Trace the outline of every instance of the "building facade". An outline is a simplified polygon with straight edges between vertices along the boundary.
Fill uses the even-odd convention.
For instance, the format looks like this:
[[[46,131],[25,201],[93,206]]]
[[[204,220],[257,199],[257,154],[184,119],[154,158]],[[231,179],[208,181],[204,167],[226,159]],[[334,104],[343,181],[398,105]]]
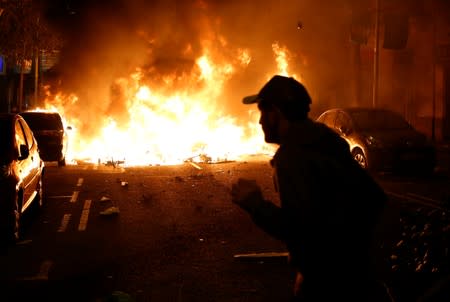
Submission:
[[[365,12],[371,21],[364,24],[357,24],[366,35],[358,36],[359,40],[353,43],[351,54],[355,78],[359,80],[354,84],[355,96],[359,101],[359,105],[383,107],[392,109],[403,114],[410,123],[436,141],[450,141],[450,1],[442,0],[429,1],[425,0],[406,1],[370,0],[365,8],[358,7],[360,14]],[[378,12],[378,35],[376,33],[375,12]],[[374,50],[378,49],[378,58]],[[378,37],[378,48],[376,42]]]

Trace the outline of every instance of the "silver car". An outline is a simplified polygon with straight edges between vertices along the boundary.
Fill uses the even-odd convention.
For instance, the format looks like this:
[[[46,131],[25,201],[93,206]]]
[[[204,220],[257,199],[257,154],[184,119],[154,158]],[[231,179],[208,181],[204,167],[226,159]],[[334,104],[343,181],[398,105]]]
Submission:
[[[428,139],[426,135],[420,132],[413,127],[398,113],[390,110],[377,108],[355,108],[336,108],[330,109],[322,113],[317,119],[318,122],[322,122],[334,130],[349,143],[350,150],[354,158],[363,168],[372,170],[395,171],[428,172],[433,172],[436,165],[436,149],[433,143]]]

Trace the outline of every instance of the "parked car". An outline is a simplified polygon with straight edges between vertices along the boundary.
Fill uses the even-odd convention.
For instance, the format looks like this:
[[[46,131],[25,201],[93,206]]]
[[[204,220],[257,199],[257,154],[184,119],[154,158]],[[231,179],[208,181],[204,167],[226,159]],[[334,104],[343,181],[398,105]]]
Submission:
[[[2,242],[6,239],[18,240],[21,235],[21,224],[22,214],[29,209],[34,207],[37,208],[41,207],[43,203],[43,183],[44,169],[45,165],[39,155],[37,142],[32,132],[26,122],[20,115],[16,114],[0,113],[0,224],[0,233]]]
[[[363,168],[373,170],[396,171],[427,172],[433,172],[436,165],[436,149],[433,143],[429,140],[425,134],[417,130],[398,113],[390,110],[377,108],[333,108],[322,113],[316,120],[321,122],[333,129],[344,138],[349,144],[351,152],[354,158]]]
[[[45,161],[57,161],[58,166],[66,166],[66,154],[68,146],[68,138],[66,130],[64,127],[62,119],[58,112],[36,111],[28,111],[20,113],[20,114],[26,121],[32,130],[37,141],[41,158]]]

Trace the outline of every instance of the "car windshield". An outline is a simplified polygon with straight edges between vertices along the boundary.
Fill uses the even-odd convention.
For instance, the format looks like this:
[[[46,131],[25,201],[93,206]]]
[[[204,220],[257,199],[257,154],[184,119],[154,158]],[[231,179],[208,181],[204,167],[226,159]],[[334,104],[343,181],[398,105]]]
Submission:
[[[11,146],[12,142],[10,137],[12,132],[11,125],[10,121],[6,120],[1,120],[0,118],[0,141],[2,142],[0,145],[0,162],[4,162],[9,158],[11,150]]]
[[[410,125],[401,115],[394,112],[382,110],[369,110],[367,111],[359,111],[351,112],[351,115],[355,124],[359,129],[364,130],[386,130],[403,129],[407,129],[411,127]]]
[[[59,130],[63,128],[62,122],[57,114],[39,113],[34,112],[32,113],[23,113],[21,114],[28,124],[32,130]]]

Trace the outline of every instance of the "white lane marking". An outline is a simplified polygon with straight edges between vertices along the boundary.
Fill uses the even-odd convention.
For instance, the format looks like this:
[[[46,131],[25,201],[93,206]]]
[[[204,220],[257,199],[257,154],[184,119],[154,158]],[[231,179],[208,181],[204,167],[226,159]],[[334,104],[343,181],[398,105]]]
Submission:
[[[66,230],[71,217],[71,214],[64,214],[61,221],[60,227],[58,228],[57,232],[64,232]]]
[[[32,277],[26,277],[21,280],[42,280],[47,281],[48,279],[48,275],[50,270],[53,265],[53,262],[49,260],[46,260],[41,264],[39,272],[34,276]]]
[[[82,186],[84,179],[83,178],[79,178],[77,184],[78,187]]]
[[[80,222],[78,228],[79,231],[82,231],[86,230],[88,219],[90,209],[91,201],[92,200],[85,200],[84,206],[82,212],[81,219],[80,217]]]
[[[71,197],[71,198],[70,202],[73,203],[77,201],[79,193],[79,191],[74,191]]]

